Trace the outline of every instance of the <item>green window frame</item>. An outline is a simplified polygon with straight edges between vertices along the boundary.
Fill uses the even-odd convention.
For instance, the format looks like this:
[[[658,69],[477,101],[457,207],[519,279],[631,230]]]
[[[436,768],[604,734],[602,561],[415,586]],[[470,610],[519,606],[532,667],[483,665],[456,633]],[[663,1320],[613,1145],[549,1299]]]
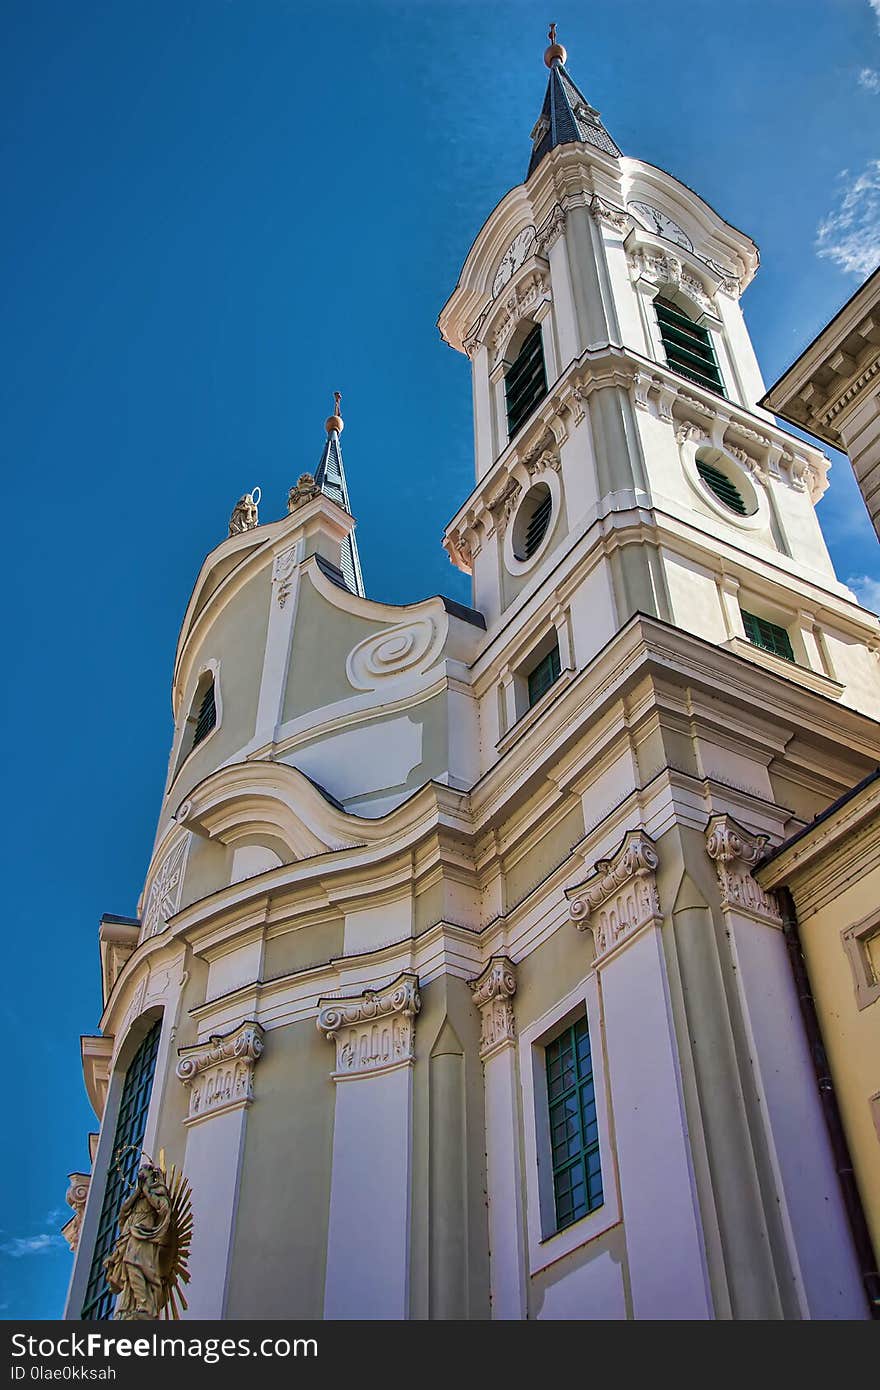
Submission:
[[[108,1287],[103,1262],[115,1243],[119,1210],[125,1197],[132,1188],[139,1167],[161,1031],[161,1019],[151,1027],[138,1047],[126,1072],[110,1157],[101,1212],[81,1314],[82,1320],[108,1320],[111,1316],[115,1296]]]
[[[521,345],[516,358],[505,375],[505,386],[508,432],[511,439],[536,406],[547,394],[546,374],[541,327],[538,323],[528,334]]]
[[[561,671],[561,664],[559,648],[557,643],[536,665],[529,674],[527,679],[529,708],[535,705],[558,678]]]
[[[545,1050],[554,1204],[557,1231],[563,1230],[602,1205],[604,1201],[596,1101],[589,1031],[586,1017],[582,1016],[548,1045]]]
[[[661,338],[669,367],[689,380],[718,394],[725,395],[724,387],[709,330],[689,317],[686,313],[658,294],[654,301]]]
[[[795,659],[789,635],[785,628],[741,609],[741,614],[746,635],[749,642],[761,649],[772,653],[794,664]]]

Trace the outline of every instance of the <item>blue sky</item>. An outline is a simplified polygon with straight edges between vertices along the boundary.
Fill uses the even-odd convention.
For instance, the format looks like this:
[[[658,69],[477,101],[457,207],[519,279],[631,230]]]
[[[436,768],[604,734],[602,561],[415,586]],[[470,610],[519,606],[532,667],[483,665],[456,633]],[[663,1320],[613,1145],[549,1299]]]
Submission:
[[[60,1237],[67,1172],[88,1167],[86,1134],[95,1124],[82,1084],[77,1041],[100,1017],[97,924],[102,911],[134,914],[150,850],[171,736],[169,684],[178,626],[203,555],[224,537],[229,512],[242,490],[261,484],[263,520],[282,515],[288,487],[317,461],[333,388],[344,391],[344,450],[368,593],[398,603],[439,591],[467,600],[469,590],[439,547],[443,526],[472,487],[469,365],[440,342],[435,322],[475,234],[494,204],[523,176],[546,80],[541,57],[549,18],[557,19],[572,73],[625,151],[668,168],[759,242],[763,267],[742,301],[768,384],[774,380],[880,260],[880,0],[682,0],[545,4],[454,0],[304,4],[297,0],[5,1],[0,81],[4,291],[1,391],[8,512],[4,529],[7,768],[3,1020],[11,1054],[0,1189],[0,1316],[58,1316],[71,1263]],[[857,578],[866,601],[880,608],[879,552],[846,461],[836,458],[820,514],[841,578]]]

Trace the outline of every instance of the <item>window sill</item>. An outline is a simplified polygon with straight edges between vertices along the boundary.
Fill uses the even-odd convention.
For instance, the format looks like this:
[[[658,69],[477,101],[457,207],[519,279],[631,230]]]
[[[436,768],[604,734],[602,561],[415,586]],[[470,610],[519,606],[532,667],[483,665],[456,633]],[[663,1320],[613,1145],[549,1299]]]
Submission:
[[[744,638],[734,637],[723,644],[729,650],[787,679],[792,680],[830,699],[839,700],[844,691],[845,686],[827,676],[812,669],[786,659],[757,646]]]
[[[568,686],[577,674],[572,668],[565,668],[540,699],[520,716],[511,727],[496,744],[496,749],[499,754],[503,754],[516,742],[520,735],[530,728],[540,718],[542,714]]]

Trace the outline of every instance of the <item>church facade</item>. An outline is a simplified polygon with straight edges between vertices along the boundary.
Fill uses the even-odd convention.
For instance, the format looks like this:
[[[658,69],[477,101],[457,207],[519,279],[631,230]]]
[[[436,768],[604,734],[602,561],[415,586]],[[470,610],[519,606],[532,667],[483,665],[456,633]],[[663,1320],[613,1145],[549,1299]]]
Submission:
[[[828,460],[774,423],[738,300],[759,267],[756,245],[671,174],[623,154],[568,72],[562,47],[547,48],[548,84],[525,181],[506,194],[479,233],[438,323],[445,341],[471,359],[476,482],[444,533],[451,561],[472,576],[472,607],[437,597],[394,608],[365,596],[342,460],[338,400],[316,474],[298,480],[283,519],[257,524],[253,499],[243,499],[232,534],[205,559],[184,618],[172,676],[176,737],[138,919],[104,917],[100,930],[103,1003],[99,1033],[82,1038],[86,1086],[101,1123],[89,1173],[75,1174],[74,1263],[66,1316],[108,1318],[114,1306],[103,1265],[138,1154],[168,1155],[193,1193],[188,1316],[208,1318],[864,1318],[869,1312],[785,949],[779,901],[751,873],[761,859],[866,775],[880,754],[879,623],[836,578],[816,517]]]

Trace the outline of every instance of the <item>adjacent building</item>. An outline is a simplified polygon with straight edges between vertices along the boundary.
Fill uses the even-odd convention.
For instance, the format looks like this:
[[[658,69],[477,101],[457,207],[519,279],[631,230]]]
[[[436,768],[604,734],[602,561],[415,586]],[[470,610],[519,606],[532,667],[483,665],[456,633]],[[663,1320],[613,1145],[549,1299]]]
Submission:
[[[194,1220],[188,1314],[208,1318],[866,1318],[869,1304],[788,961],[780,901],[753,876],[758,861],[874,770],[880,756],[879,622],[836,577],[816,517],[828,460],[773,421],[739,301],[759,266],[756,245],[672,174],[624,153],[574,81],[555,37],[547,51],[547,90],[517,184],[480,229],[438,323],[445,341],[471,360],[474,409],[474,487],[445,529],[449,558],[473,579],[471,606],[435,596],[396,608],[365,596],[353,536],[336,404],[319,469],[291,488],[287,514],[256,526],[253,515],[204,559],[181,628],[171,686],[176,735],[138,918],[101,921],[102,1009],[97,1034],[83,1038],[83,1071],[101,1126],[78,1235],[67,1316],[109,1317],[113,1301],[102,1271],[134,1153],[167,1154],[191,1184]]]
[[[764,397],[762,404],[825,443],[848,454],[873,525],[880,537],[880,267],[863,284]]]

